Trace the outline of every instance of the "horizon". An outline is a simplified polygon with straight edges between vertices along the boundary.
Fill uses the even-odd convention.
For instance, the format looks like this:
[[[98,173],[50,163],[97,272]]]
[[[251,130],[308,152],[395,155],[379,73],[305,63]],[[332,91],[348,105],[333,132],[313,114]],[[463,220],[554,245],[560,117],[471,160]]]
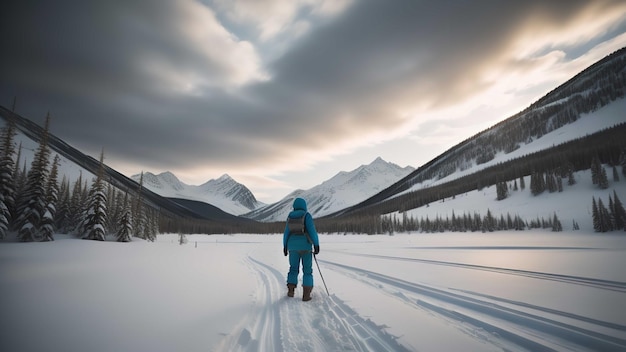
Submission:
[[[396,3],[345,0],[337,2],[264,0],[259,2],[208,0],[183,0],[173,3],[149,4],[131,1],[120,4],[11,2],[0,16],[1,44],[8,49],[1,61],[0,103],[8,105],[17,96],[17,113],[41,125],[48,110],[52,117],[51,132],[86,154],[96,156],[105,149],[108,165],[129,177],[146,170],[156,175],[169,170],[187,185],[198,185],[226,174],[248,187],[258,200],[270,205],[296,189],[309,189],[343,171],[367,165],[378,157],[400,166],[418,168],[455,145],[517,113],[603,57],[626,46],[626,3],[617,0],[586,3],[528,1],[521,3],[476,2]]]

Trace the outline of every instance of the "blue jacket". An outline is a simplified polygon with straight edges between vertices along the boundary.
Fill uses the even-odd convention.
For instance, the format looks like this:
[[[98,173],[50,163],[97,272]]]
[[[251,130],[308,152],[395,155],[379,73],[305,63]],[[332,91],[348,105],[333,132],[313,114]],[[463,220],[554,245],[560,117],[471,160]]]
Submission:
[[[286,223],[283,239],[283,247],[285,247],[289,250],[312,250],[313,245],[319,246],[318,234],[315,228],[312,216],[307,211],[306,201],[302,198],[295,198],[293,205],[294,210],[289,213],[288,217],[293,219],[300,218],[304,215],[305,217],[305,225],[306,231],[312,243],[309,242],[306,235],[289,235],[289,227]]]

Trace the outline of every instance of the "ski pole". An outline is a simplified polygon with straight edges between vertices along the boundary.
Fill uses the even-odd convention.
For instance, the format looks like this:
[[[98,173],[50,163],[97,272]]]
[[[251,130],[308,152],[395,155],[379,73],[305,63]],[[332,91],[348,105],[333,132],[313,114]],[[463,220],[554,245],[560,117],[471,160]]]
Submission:
[[[330,295],[328,289],[322,274],[315,254],[313,256],[315,260],[318,270],[319,273],[326,290],[326,291],[329,297]]]

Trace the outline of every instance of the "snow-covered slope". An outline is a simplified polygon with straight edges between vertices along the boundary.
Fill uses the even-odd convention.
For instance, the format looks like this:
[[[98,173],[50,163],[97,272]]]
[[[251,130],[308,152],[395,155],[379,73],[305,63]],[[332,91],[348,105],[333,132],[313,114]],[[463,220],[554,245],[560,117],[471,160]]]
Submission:
[[[309,212],[315,216],[324,216],[358,203],[377,193],[411,173],[415,169],[409,166],[403,168],[395,164],[385,161],[379,157],[369,164],[360,166],[349,172],[342,171],[330,179],[308,190],[299,190],[293,192],[278,202],[258,209],[243,216],[262,221],[281,221],[285,219],[292,207],[292,202],[295,197],[303,197],[307,202]]]
[[[503,162],[544,150],[548,149],[556,145],[577,139],[607,129],[609,129],[619,124],[626,123],[626,98],[623,98],[592,112],[580,115],[579,119],[558,129],[549,132],[538,138],[522,144],[514,151],[507,153],[501,151],[495,154],[493,159],[484,163],[477,165],[473,163],[464,170],[457,170],[453,173],[442,178],[435,178],[414,184],[411,188],[396,195],[401,195],[409,192],[447,182],[479,171]]]
[[[156,175],[146,171],[143,175],[143,183],[146,188],[164,197],[173,198],[180,198],[205,202],[215,206],[226,212],[236,215],[242,214],[258,208],[265,204],[257,201],[251,191],[245,186],[239,183],[226,174],[217,179],[212,179],[203,184],[198,186],[192,185],[188,185],[182,182],[171,172],[166,172]],[[141,175],[132,175],[132,179],[139,182]]]

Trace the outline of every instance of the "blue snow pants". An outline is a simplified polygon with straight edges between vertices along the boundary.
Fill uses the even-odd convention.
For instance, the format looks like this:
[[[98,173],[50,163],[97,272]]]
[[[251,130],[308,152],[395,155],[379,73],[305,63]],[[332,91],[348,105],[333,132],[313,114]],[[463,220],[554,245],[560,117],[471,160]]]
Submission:
[[[313,286],[313,278],[312,271],[313,273],[312,265],[313,255],[310,250],[289,250],[289,257],[290,269],[287,276],[287,283],[293,284],[297,285],[299,272],[300,262],[302,263],[302,267],[303,277],[302,286]]]

